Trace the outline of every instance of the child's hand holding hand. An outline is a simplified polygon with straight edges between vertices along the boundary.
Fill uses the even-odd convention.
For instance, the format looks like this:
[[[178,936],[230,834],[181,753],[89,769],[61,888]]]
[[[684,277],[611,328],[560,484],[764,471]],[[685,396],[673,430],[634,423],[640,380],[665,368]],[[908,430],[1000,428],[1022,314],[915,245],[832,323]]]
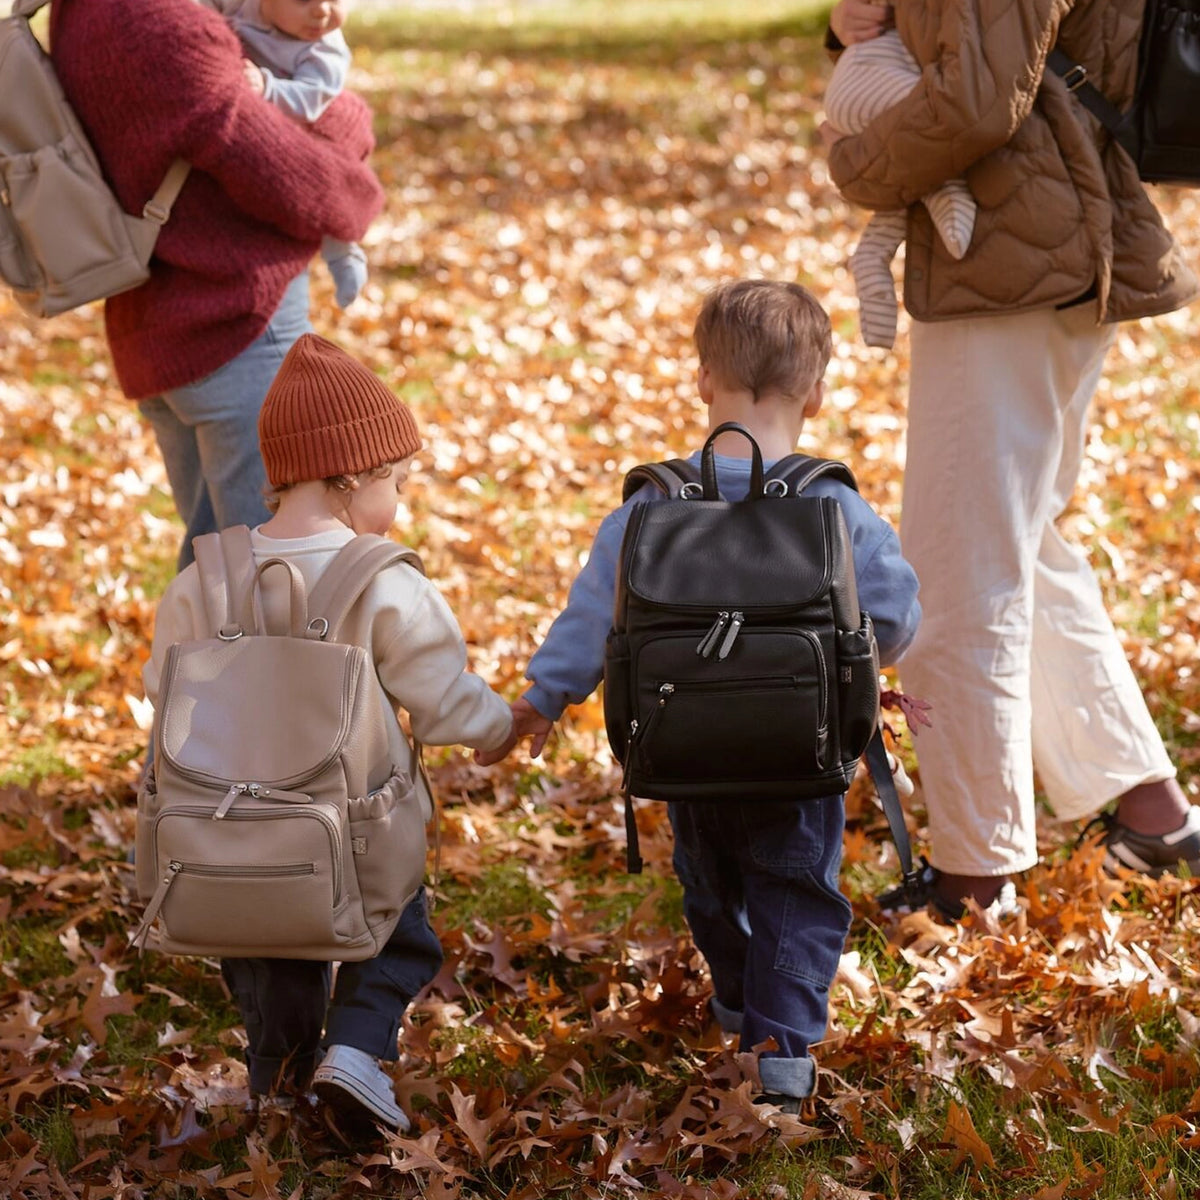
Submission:
[[[518,741],[525,737],[531,737],[530,756],[539,758],[554,723],[539,712],[523,697],[510,704],[513,718],[513,728],[507,740],[499,747],[491,751],[475,751],[474,761],[481,766],[493,765],[508,756]]]

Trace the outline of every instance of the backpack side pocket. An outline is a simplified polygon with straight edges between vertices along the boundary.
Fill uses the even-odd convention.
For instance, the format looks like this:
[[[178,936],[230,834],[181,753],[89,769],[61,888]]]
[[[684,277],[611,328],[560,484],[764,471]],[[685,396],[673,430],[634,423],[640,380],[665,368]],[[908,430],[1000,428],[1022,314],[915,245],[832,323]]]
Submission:
[[[13,290],[28,291],[36,287],[37,279],[24,248],[12,210],[11,197],[5,178],[5,160],[0,159],[0,278]]]
[[[424,880],[426,860],[425,817],[420,793],[407,772],[396,773],[380,788],[361,798],[351,798],[347,804],[351,858],[356,877],[366,926],[382,946],[403,909]]]
[[[854,631],[840,630],[836,633],[840,750],[841,761],[846,762],[858,759],[863,753],[878,724],[879,712],[879,656],[870,616],[863,612],[860,628]]]
[[[152,765],[142,780],[138,790],[135,850],[135,864],[138,896],[142,902],[148,901],[154,893],[159,882],[158,865],[155,858],[153,824],[159,810],[159,803],[154,769]]]
[[[148,268],[139,260],[130,236],[127,216],[121,211],[85,152],[68,137],[62,143],[8,158],[3,164],[7,219],[18,232],[18,249],[10,264],[14,270],[24,269],[26,284],[14,284],[18,300],[37,315],[53,315],[91,300],[133,288],[148,278]]]
[[[630,654],[627,637],[610,631],[606,642],[603,691],[603,706],[607,735],[614,754],[619,762],[624,763],[629,749],[630,729],[633,713],[630,702]]]

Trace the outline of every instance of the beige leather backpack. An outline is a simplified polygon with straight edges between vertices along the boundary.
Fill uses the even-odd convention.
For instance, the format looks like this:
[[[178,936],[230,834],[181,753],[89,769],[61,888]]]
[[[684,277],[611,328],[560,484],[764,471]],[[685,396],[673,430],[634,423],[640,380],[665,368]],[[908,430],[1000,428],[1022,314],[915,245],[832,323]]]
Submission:
[[[211,636],[171,646],[163,670],[154,733],[154,761],[138,797],[136,865],[139,896],[148,903],[134,944],[174,954],[237,957],[256,956],[351,961],[369,958],[379,951],[425,876],[425,782],[420,776],[420,746],[413,751],[413,775],[390,762],[387,710],[368,649],[337,641],[342,620],[376,573],[399,562],[421,569],[417,554],[380,536],[359,535],[338,553],[307,597],[303,577],[293,564],[275,557],[254,568],[248,529],[242,526],[194,540]],[[290,626],[276,631],[263,628],[254,603],[259,580],[270,569],[290,575]]]
[[[49,0],[13,0],[12,15],[0,20],[0,277],[12,290],[16,301],[33,316],[48,317],[140,285],[146,280],[155,243],[187,176],[190,165],[177,159],[139,217],[125,213],[103,177],[96,155],[64,95],[51,62],[29,27],[29,18]]]

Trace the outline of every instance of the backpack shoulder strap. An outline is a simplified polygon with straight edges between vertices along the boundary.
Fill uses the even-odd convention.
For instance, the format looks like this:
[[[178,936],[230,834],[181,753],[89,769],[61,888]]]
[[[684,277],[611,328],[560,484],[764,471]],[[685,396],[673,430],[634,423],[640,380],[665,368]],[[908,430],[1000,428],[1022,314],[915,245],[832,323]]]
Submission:
[[[254,577],[255,569],[249,528],[240,524],[215,533],[202,535],[193,539],[193,549],[201,585],[207,627],[211,636],[215,636],[222,627],[238,623],[238,599],[246,594]]]
[[[645,483],[650,483],[668,498],[676,497],[682,485],[690,483],[701,484],[700,470],[687,460],[675,459],[659,463],[645,463],[631,469],[626,475],[623,488],[622,503],[627,502]]]
[[[787,485],[787,494],[799,495],[817,478],[827,476],[837,479],[858,492],[857,484],[852,473],[845,463],[835,460],[824,459],[798,454],[791,454],[777,461],[767,473],[764,484],[777,480]]]
[[[1122,122],[1122,114],[1088,79],[1088,73],[1082,65],[1055,46],[1047,55],[1046,66],[1062,78],[1066,86],[1110,133],[1117,134]]]
[[[323,620],[326,624],[325,639],[337,640],[341,625],[351,607],[379,572],[396,563],[407,563],[424,576],[424,568],[419,555],[414,551],[380,535],[364,534],[356,537],[345,545],[322,573],[312,590],[309,599],[310,620]]]

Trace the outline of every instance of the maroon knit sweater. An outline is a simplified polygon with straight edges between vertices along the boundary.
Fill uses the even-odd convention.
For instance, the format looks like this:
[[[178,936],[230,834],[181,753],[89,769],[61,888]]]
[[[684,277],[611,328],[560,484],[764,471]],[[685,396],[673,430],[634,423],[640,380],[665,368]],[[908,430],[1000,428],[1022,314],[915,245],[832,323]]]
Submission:
[[[176,156],[191,162],[193,168],[157,245],[149,281],[105,302],[107,337],[120,384],[128,397],[139,399],[198,380],[234,358],[262,333],[288,285],[305,267],[326,235],[347,241],[359,239],[382,206],[382,190],[364,159],[373,146],[369,109],[356,97],[344,92],[310,131],[254,94],[243,77],[241,46],[221,17],[191,0],[52,0],[51,55],[65,91],[87,131],[122,207],[139,214]]]

